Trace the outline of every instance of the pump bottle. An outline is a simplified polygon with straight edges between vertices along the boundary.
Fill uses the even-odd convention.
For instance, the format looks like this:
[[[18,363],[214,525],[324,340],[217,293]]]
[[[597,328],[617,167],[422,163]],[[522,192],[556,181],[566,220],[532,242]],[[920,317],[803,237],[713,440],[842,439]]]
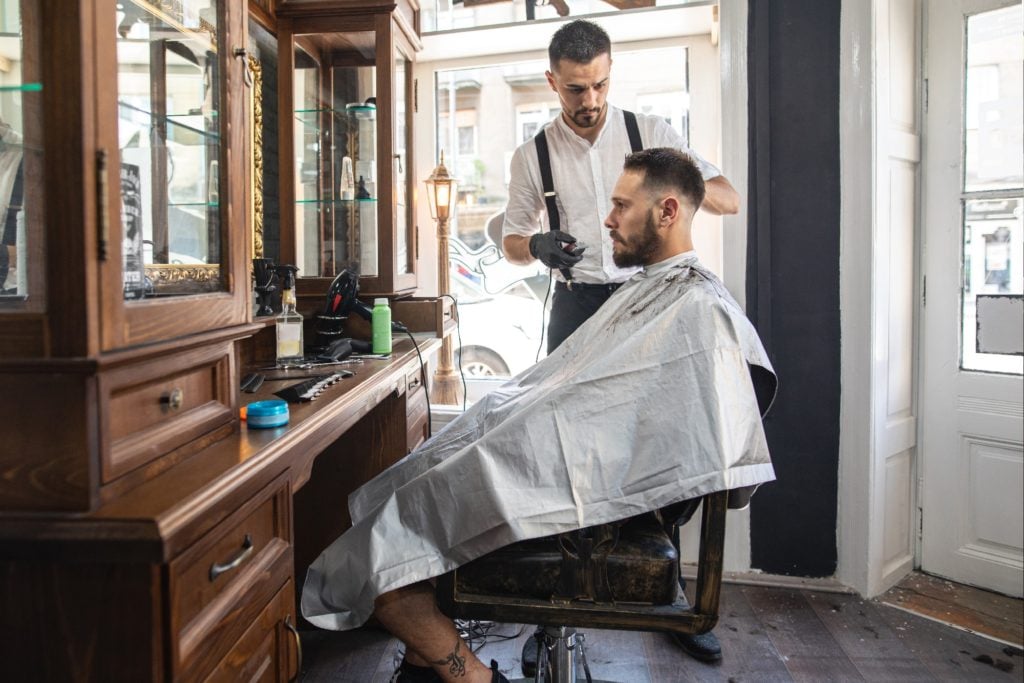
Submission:
[[[303,334],[303,318],[296,310],[296,299],[294,290],[296,266],[286,265],[277,267],[278,273],[283,283],[282,288],[282,311],[276,318],[276,358],[278,366],[285,366],[302,363],[304,355]]]

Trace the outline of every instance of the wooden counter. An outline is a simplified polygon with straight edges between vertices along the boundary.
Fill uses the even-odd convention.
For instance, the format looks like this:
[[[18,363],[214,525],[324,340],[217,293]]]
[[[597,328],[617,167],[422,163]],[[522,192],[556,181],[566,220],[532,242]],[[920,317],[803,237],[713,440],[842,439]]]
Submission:
[[[341,366],[356,374],[329,387],[313,402],[289,404],[290,424],[274,429],[240,429],[88,514],[3,514],[0,519],[0,618],[5,636],[0,642],[5,680],[182,680],[205,676],[210,671],[232,671],[233,662],[266,655],[279,680],[290,678],[296,668],[295,636],[287,629],[297,623],[295,599],[310,561],[348,525],[347,494],[406,454],[414,443],[427,399],[420,378],[420,360],[411,340],[397,340],[391,358]],[[299,379],[266,382],[256,394],[240,394],[242,404],[265,399]],[[423,361],[438,349],[441,339],[421,335],[418,341]],[[255,623],[266,623],[266,632],[252,632]]]

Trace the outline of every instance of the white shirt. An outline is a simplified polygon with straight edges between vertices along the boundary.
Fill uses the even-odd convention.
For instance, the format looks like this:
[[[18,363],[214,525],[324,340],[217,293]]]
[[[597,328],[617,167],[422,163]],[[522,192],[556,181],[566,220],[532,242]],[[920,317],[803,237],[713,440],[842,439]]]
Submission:
[[[612,259],[612,242],[603,222],[611,208],[611,194],[623,167],[624,158],[631,150],[622,110],[609,104],[605,123],[593,144],[577,135],[559,115],[545,126],[557,205],[560,211],[560,228],[588,247],[581,262],[572,268],[574,280],[595,284],[625,281],[640,268],[617,268]],[[529,236],[549,227],[535,142],[532,138],[517,148],[511,160],[509,194],[503,225],[503,234]],[[691,156],[706,180],[719,176],[720,171],[686,146],[680,135],[661,118],[636,114],[644,148],[667,147],[678,149]]]

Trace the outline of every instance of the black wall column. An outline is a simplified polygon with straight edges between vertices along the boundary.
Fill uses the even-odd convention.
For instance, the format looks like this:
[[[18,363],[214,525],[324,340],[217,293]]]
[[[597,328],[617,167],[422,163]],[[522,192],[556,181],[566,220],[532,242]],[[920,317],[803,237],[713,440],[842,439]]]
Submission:
[[[752,566],[774,574],[821,577],[833,575],[837,561],[836,535],[840,380],[839,260],[840,187],[839,182],[839,0],[752,0],[749,4],[749,75],[750,165],[747,294],[748,315],[758,328],[779,377],[779,393],[765,425],[778,481],[762,487],[752,502]]]

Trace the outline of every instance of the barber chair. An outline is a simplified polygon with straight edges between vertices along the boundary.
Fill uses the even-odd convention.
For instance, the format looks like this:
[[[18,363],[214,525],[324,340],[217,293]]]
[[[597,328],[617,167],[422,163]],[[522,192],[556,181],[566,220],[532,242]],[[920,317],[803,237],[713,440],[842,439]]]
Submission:
[[[581,668],[586,680],[594,683],[587,665],[583,634],[576,631],[580,627],[701,634],[710,631],[717,622],[722,573],[726,510],[744,505],[752,490],[718,492],[619,522],[516,543],[481,557],[439,578],[436,597],[441,610],[452,619],[538,624],[544,627],[543,641],[538,641],[538,664],[535,678],[518,680],[551,683],[575,683]],[[674,541],[675,526],[686,521],[703,501],[694,605],[688,606],[679,589],[679,553]]]

